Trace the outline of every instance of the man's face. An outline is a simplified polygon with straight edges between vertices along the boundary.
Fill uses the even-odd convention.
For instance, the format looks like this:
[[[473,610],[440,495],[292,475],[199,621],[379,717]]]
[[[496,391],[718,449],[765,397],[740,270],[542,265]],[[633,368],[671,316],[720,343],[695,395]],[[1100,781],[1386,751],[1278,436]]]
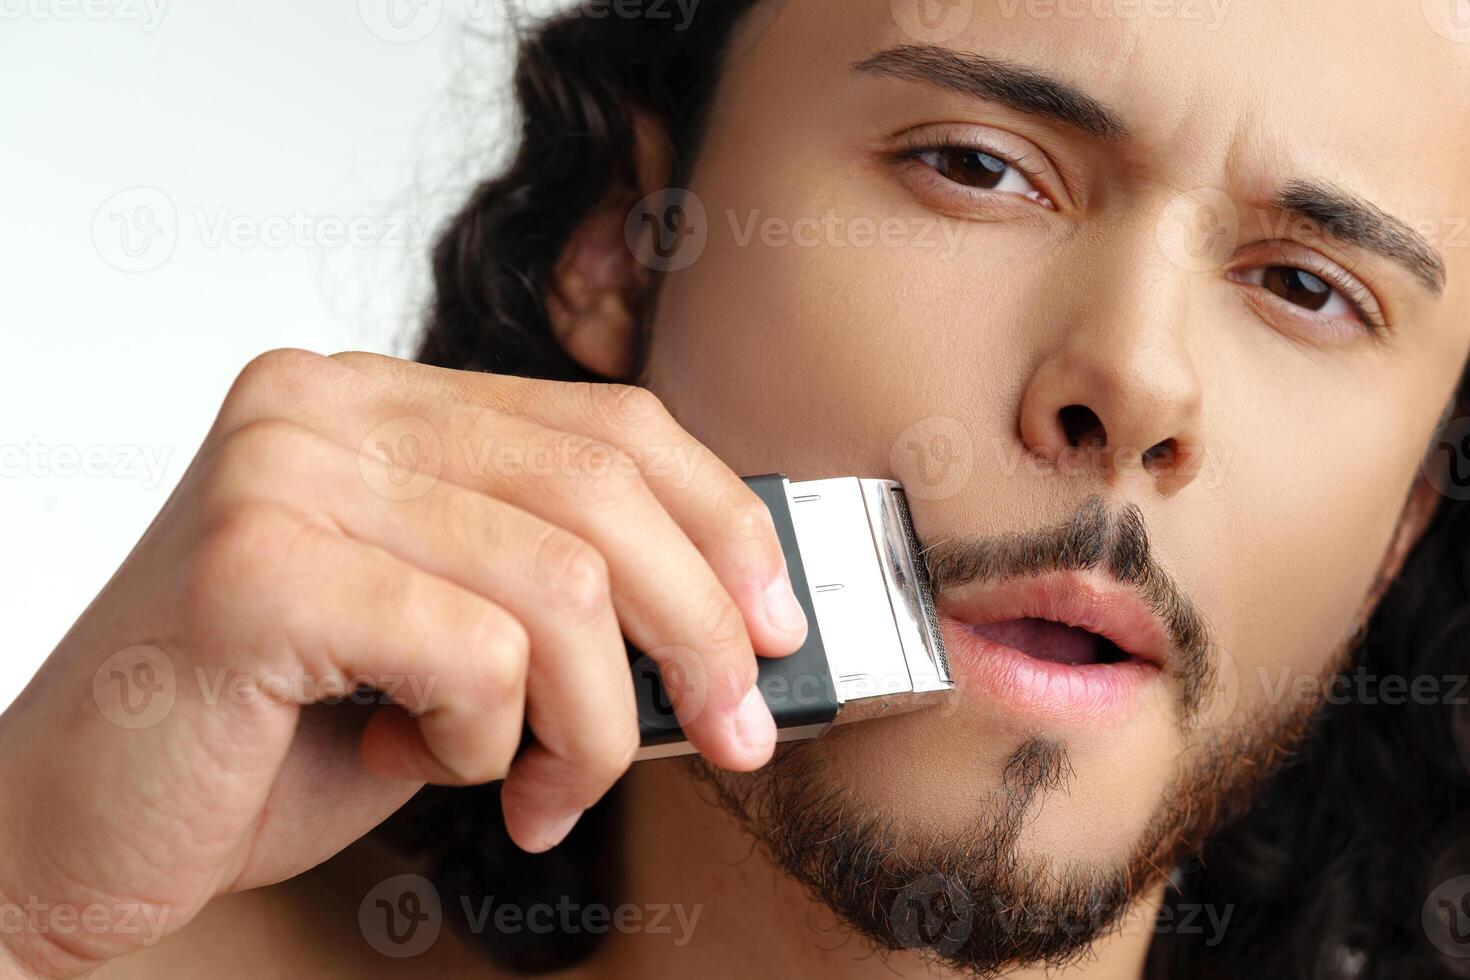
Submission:
[[[803,748],[814,772],[858,813],[916,835],[964,834],[1008,792],[1006,769],[1038,745],[1063,765],[1051,791],[1036,794],[1012,843],[1022,864],[1079,874],[1123,866],[1222,745],[1256,744],[1301,708],[1300,679],[1328,672],[1357,623],[1466,353],[1470,230],[1470,24],[1453,40],[1453,3],[1391,2],[1309,2],[983,2],[928,5],[884,0],[769,0],[736,35],[690,187],[703,208],[708,236],[698,260],[663,279],[646,378],[691,432],[742,473],[782,471],[795,480],[841,475],[894,476],[907,485],[919,539],[950,560],[939,603],[963,695],[956,707],[851,727]],[[1102,558],[1089,565],[1050,551],[1066,524],[1095,532]],[[1017,589],[1016,535],[1041,535],[1043,556]],[[1146,575],[1116,575],[1114,551],[1141,548],[1146,530]],[[977,576],[974,541],[1011,563]],[[1040,621],[1052,618],[1116,634],[1119,644]],[[1179,614],[1194,625],[1194,653],[1179,649]],[[1160,602],[1173,603],[1174,622],[1157,623]]]

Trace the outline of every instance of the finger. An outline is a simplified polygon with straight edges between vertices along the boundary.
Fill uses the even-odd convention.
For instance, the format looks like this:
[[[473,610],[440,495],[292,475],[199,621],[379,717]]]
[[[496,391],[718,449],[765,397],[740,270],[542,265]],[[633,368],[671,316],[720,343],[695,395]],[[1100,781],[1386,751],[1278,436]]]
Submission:
[[[414,567],[382,550],[346,537],[315,518],[278,505],[258,502],[237,504],[212,520],[188,569],[191,615],[197,622],[223,624],[210,647],[229,657],[230,668],[245,673],[266,696],[287,698],[306,704],[364,683],[379,689],[414,717],[416,739],[402,739],[370,722],[363,736],[364,762],[380,776],[457,785],[477,784],[503,777],[520,741],[527,661],[527,637],[521,625],[504,609],[469,590]]]
[[[583,538],[607,560],[614,606],[624,634],[658,664],[676,715],[691,744],[715,764],[731,770],[753,770],[768,761],[775,743],[775,724],[755,685],[756,663],[742,614],[701,554],[657,499],[625,453],[607,444],[432,394],[396,387],[327,358],[285,352],[272,364],[247,370],[263,380],[253,384],[238,381],[210,437],[216,452],[255,417],[289,410],[292,418],[340,444],[389,463],[390,480],[374,488],[390,497],[414,497],[443,480],[505,500]],[[341,386],[343,371],[355,379],[356,397],[345,405],[310,396],[312,374],[330,373],[332,385]],[[287,383],[272,377],[282,371],[300,376]]]
[[[387,471],[381,459],[362,458],[315,433],[287,423],[259,423],[248,432],[260,445],[250,448],[250,458],[311,457],[313,467],[279,466],[268,477],[272,491],[288,500],[304,501],[352,538],[380,548],[421,569],[480,594],[504,608],[526,628],[530,645],[527,718],[537,742],[513,764],[501,795],[512,839],[528,850],[545,850],[564,837],[582,811],[600,799],[631,763],[638,746],[638,726],[627,654],[612,602],[606,561],[588,544],[570,533],[507,503],[442,480],[421,498],[396,502],[364,488],[363,467]],[[395,744],[412,744],[407,718],[383,718],[377,725],[393,727]]]
[[[363,728],[374,712],[373,706],[348,703],[305,707],[300,714],[293,740],[270,790],[270,804],[264,807],[253,832],[253,845],[245,867],[231,883],[231,891],[243,891],[280,882],[326,860],[382,823],[408,801],[424,784],[418,779],[385,779],[364,766],[361,745]],[[329,818],[315,821],[300,819],[303,813],[329,814]]]
[[[553,429],[584,434],[624,450],[637,466],[655,496],[703,554],[744,615],[754,649],[762,655],[777,656],[793,653],[805,640],[807,621],[790,583],[785,560],[769,510],[733,470],[687,432],[648,389],[627,385],[567,383],[450,370],[372,354],[354,352],[332,356],[342,363],[387,382],[436,393],[526,419]]]

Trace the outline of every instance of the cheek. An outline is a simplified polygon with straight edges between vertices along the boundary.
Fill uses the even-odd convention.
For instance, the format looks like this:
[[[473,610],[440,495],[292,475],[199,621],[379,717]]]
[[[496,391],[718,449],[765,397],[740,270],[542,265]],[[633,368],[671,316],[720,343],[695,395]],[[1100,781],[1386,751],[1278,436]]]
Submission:
[[[1048,240],[1027,222],[982,224],[939,215],[917,203],[886,165],[855,145],[850,120],[789,79],[784,91],[769,93],[804,122],[795,129],[779,114],[730,109],[711,130],[690,188],[703,206],[704,248],[692,265],[662,279],[645,379],[690,431],[743,474],[780,469],[796,479],[848,474],[891,474],[896,438],[936,415],[963,419],[977,445],[1011,447],[1027,368],[1027,325],[1055,321],[1057,299],[1044,289]],[[742,84],[764,84],[742,74]]]
[[[710,229],[704,252],[694,266],[665,278],[652,331],[648,380],[686,427],[742,473],[782,469],[795,479],[846,474],[881,475],[891,472],[896,438],[911,427],[940,415],[963,419],[972,442],[1011,442],[1022,375],[1019,348],[1010,335],[1027,296],[1024,264],[1017,260],[987,266],[985,276],[977,276],[973,247],[955,242],[956,226],[922,214],[896,218],[889,204],[866,213],[839,206],[840,194],[830,189],[726,192],[716,183],[701,187]],[[730,202],[760,200],[759,207]]]
[[[1417,442],[1403,436],[1418,424],[1410,418],[1348,418],[1339,413],[1318,413],[1323,422],[1293,427],[1289,439],[1265,418],[1253,439],[1246,418],[1235,429],[1245,440],[1220,471],[1225,478],[1214,497],[1220,506],[1187,515],[1206,526],[1180,528],[1166,539],[1183,547],[1170,550],[1198,573],[1191,593],[1208,612],[1228,662],[1222,667],[1222,690],[1211,710],[1217,721],[1223,712],[1245,722],[1263,712],[1276,715],[1321,693],[1320,676],[1348,645],[1391,542],[1418,466]]]

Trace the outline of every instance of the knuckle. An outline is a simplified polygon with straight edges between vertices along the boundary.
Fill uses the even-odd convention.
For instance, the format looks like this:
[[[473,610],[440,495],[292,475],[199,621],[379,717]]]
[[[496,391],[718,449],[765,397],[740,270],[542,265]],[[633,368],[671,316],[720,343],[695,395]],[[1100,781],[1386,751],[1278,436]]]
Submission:
[[[250,360],[242,370],[239,377],[243,380],[255,380],[274,377],[284,374],[289,375],[301,371],[319,370],[326,360],[321,355],[300,348],[278,348],[263,352]]]
[[[287,420],[276,418],[261,418],[246,423],[226,437],[219,451],[221,459],[232,461],[251,467],[265,466],[285,455],[290,455],[305,445],[306,430]]]
[[[474,704],[499,703],[523,698],[528,673],[529,637],[523,625],[508,613],[498,607],[487,605],[467,631],[466,641],[469,645],[467,674],[470,687],[469,696]]]
[[[570,456],[572,464],[562,478],[565,493],[575,504],[596,506],[624,503],[646,491],[646,486],[632,456],[618,447],[593,439],[580,439],[573,447]]]
[[[579,767],[585,774],[595,790],[594,800],[632,765],[639,746],[638,732],[635,726],[630,723],[617,725],[615,729],[597,732],[597,738],[589,740],[579,748]]]
[[[697,622],[700,634],[697,639],[701,645],[718,649],[728,649],[748,644],[745,624],[741,613],[728,594],[722,589],[711,590],[697,606],[699,611]]]
[[[350,367],[364,366],[378,363],[389,359],[382,355],[364,351],[352,350],[338,352],[328,355],[328,359]]]
[[[296,463],[308,443],[306,430],[282,419],[272,418],[258,418],[244,424],[225,437],[202,474],[203,492],[206,502],[231,500],[247,488],[265,486],[273,473],[293,473],[300,470]]]
[[[288,408],[309,389],[324,367],[330,363],[328,358],[308,351],[291,348],[269,350],[253,358],[240,371],[226,396],[221,414],[227,420],[280,411]]]
[[[447,734],[443,739],[431,741],[431,750],[439,763],[448,773],[452,785],[471,786],[482,785],[505,777],[514,754],[514,746],[506,744],[504,739],[482,742],[473,737],[462,734]]]
[[[587,616],[603,608],[609,601],[610,591],[608,566],[604,557],[592,546],[574,534],[554,526],[548,526],[540,533],[533,559],[536,581],[554,594],[574,613]]]
[[[602,416],[619,427],[630,430],[647,430],[666,424],[671,417],[663,403],[651,390],[640,386],[624,384],[595,385],[598,408]]]
[[[264,352],[251,359],[242,369],[235,382],[236,390],[251,391],[261,388],[274,388],[285,382],[320,371],[327,362],[326,358],[308,351],[292,348],[281,348]]]
[[[621,497],[639,493],[647,489],[635,456],[627,450],[616,446],[605,446],[606,462],[605,466],[596,467],[594,471],[600,480],[608,487],[610,492],[615,493]]]
[[[719,512],[727,533],[732,540],[743,543],[751,542],[774,547],[778,544],[773,520],[769,510],[756,494],[745,485],[737,482],[729,491],[719,507]]]
[[[250,593],[266,586],[277,577],[270,570],[278,567],[278,558],[304,530],[299,522],[286,511],[261,501],[244,501],[223,507],[207,522],[194,547],[185,579],[193,606],[208,608],[228,594]]]

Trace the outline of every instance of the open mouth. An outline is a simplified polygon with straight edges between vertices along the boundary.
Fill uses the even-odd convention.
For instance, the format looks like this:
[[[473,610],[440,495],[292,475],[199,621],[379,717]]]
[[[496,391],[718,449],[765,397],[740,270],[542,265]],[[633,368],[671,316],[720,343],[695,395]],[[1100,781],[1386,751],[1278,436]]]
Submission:
[[[1033,719],[1117,722],[1137,709],[1141,689],[1161,681],[1172,644],[1161,621],[1135,591],[1096,572],[1059,572],[951,592],[939,598],[941,629],[956,673],[979,685],[975,693]]]
[[[1034,659],[1068,665],[1113,664],[1134,658],[1110,639],[1081,627],[1034,617],[1027,617],[1003,621],[970,625],[971,631],[989,641],[1015,649]]]

